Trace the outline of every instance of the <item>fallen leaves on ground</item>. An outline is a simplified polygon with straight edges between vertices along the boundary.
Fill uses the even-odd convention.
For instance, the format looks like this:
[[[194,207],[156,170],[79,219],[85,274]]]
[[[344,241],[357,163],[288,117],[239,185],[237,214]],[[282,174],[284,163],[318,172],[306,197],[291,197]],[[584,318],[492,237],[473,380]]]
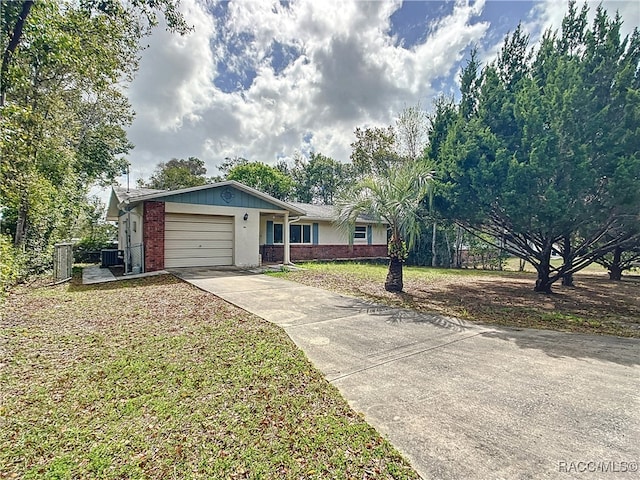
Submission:
[[[93,286],[74,283],[55,286],[36,284],[15,289],[5,303],[0,324],[0,476],[28,478],[414,478],[418,476],[392,446],[357,415],[279,328],[168,275]]]
[[[555,286],[553,294],[547,295],[534,292],[535,275],[530,273],[465,270],[432,269],[423,267],[405,267],[404,291],[398,294],[384,291],[385,265],[339,263],[303,265],[304,269],[280,274],[291,280],[389,305],[405,307],[424,312],[435,312],[485,324],[524,328],[533,328],[599,334],[609,334],[628,337],[640,337],[640,276],[628,276],[619,282],[610,281],[605,274],[576,274],[574,287]]]

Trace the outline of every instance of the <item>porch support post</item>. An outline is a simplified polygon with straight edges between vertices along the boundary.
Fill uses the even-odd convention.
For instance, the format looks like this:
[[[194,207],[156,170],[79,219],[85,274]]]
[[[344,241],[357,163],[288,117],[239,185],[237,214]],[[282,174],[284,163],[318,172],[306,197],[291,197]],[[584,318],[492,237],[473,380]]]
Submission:
[[[283,264],[291,264],[290,258],[289,227],[289,212],[287,211],[284,215],[283,232],[284,241],[284,245]]]

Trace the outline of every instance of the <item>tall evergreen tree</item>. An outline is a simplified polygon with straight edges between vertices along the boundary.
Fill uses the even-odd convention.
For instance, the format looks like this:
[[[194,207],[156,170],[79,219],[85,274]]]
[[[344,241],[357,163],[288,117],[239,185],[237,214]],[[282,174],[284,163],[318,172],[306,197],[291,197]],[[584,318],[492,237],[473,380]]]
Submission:
[[[622,226],[638,221],[640,207],[640,157],[638,145],[638,118],[640,108],[638,31],[626,39],[620,40],[620,17],[612,18],[599,6],[592,28],[586,28],[586,7],[579,14],[572,2],[561,32],[546,32],[537,49],[528,49],[526,36],[518,29],[508,37],[496,61],[482,70],[475,98],[465,100],[477,109],[472,113],[466,106],[449,132],[443,150],[444,162],[439,165],[440,200],[446,212],[473,233],[490,233],[506,250],[532,263],[538,272],[535,291],[550,292],[552,284],[562,278],[570,284],[571,275],[627,239],[633,230]],[[549,260],[554,250],[562,254],[564,263],[554,268]]]

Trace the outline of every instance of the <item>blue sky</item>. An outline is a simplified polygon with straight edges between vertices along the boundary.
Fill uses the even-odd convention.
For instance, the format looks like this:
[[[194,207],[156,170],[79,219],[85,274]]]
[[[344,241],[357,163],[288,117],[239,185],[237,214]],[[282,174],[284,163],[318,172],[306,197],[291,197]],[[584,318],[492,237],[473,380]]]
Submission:
[[[419,104],[428,111],[439,94],[456,94],[456,78],[472,47],[477,46],[482,61],[491,61],[506,35],[521,22],[535,44],[544,28],[557,28],[568,5],[560,0],[520,1],[473,0],[445,1],[265,1],[217,2],[206,0],[182,0],[181,9],[195,31],[182,38],[158,28],[148,41],[149,47],[143,51],[138,75],[127,91],[137,115],[128,135],[136,147],[130,154],[132,180],[149,177],[158,162],[194,156],[204,159],[210,175],[217,174],[216,167],[227,157],[241,156],[251,160],[273,164],[279,159],[292,159],[297,152],[317,151],[344,162],[348,161],[355,127],[391,125],[405,107]],[[608,12],[621,11],[627,33],[640,24],[640,1],[603,1]]]

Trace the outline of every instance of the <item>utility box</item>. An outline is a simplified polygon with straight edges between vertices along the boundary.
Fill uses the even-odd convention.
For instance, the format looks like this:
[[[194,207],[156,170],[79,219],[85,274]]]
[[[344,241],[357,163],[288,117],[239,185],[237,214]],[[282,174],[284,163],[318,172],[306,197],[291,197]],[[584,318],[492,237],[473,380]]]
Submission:
[[[101,268],[106,268],[122,264],[122,259],[118,256],[119,251],[116,249],[102,249],[101,252]]]

